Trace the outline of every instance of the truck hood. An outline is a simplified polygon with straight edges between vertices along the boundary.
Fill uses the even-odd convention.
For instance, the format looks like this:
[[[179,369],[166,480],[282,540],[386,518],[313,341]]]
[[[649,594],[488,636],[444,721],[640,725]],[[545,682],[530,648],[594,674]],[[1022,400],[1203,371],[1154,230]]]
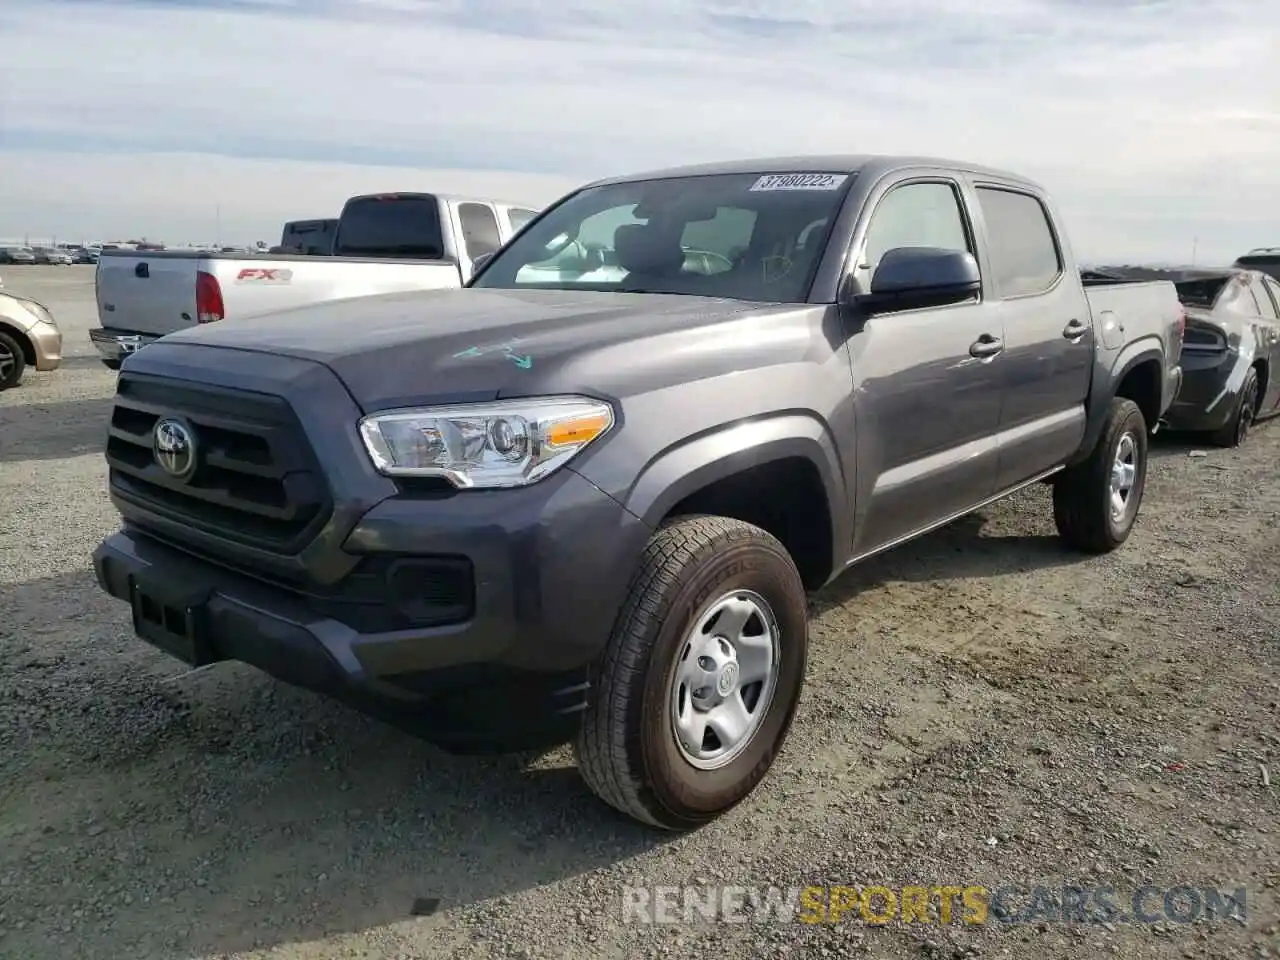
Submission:
[[[629,388],[654,389],[669,383],[709,376],[761,362],[760,350],[789,330],[806,342],[808,323],[768,325],[773,334],[760,337],[766,318],[812,310],[807,307],[686,296],[573,291],[463,289],[401,293],[323,303],[237,321],[223,321],[170,334],[164,341],[301,358],[326,365],[336,373],[366,413],[400,406],[475,401],[552,392],[585,391],[617,396]],[[758,329],[737,331],[725,328],[737,322]]]

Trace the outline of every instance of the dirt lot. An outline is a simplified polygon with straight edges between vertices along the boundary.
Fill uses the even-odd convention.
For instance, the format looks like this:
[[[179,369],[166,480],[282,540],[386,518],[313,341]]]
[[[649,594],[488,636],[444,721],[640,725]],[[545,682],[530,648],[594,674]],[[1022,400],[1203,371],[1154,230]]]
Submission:
[[[1195,456],[1184,442],[1159,442],[1137,531],[1121,552],[1097,560],[1065,555],[1056,543],[1044,487],[864,565],[813,600],[813,649],[807,690],[788,749],[760,792],[723,820],[689,837],[659,837],[610,813],[579,785],[568,753],[487,760],[453,758],[325,700],[281,686],[247,668],[225,665],[184,677],[180,665],[131,638],[126,611],[95,590],[87,556],[115,524],[99,455],[114,377],[90,356],[85,331],[93,320],[91,268],[8,268],[6,284],[44,299],[64,324],[70,355],[63,369],[0,396],[0,956],[27,957],[638,957],[642,956],[959,958],[1280,957],[1280,639],[1280,424],[1259,429],[1244,450]],[[740,885],[1112,886],[1126,900],[1140,886],[1247,889],[1246,921],[1069,924],[1056,921],[869,925],[854,916],[836,925],[698,922],[650,925],[623,922],[625,885]]]

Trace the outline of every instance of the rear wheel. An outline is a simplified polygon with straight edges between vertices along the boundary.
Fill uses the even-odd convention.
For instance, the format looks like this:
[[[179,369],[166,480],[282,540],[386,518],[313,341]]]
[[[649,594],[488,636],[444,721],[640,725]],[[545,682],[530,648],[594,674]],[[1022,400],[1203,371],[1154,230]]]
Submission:
[[[692,829],[736,806],[764,778],[786,738],[798,703],[807,658],[808,600],[796,566],[782,544],[761,528],[723,517],[690,516],[671,520],[654,533],[605,651],[592,673],[592,698],[575,746],[579,768],[588,786],[606,803],[644,823],[671,830]]]
[[[1092,553],[1111,552],[1127,540],[1137,517],[1145,486],[1148,446],[1147,425],[1139,407],[1132,400],[1117,398],[1112,401],[1101,437],[1088,459],[1062,472],[1054,484],[1053,499],[1055,524],[1062,539],[1076,549]]]
[[[25,371],[26,361],[20,344],[9,334],[0,331],[0,390],[8,389],[17,385],[21,380]]]
[[[1256,369],[1250,367],[1240,393],[1236,408],[1230,420],[1212,435],[1211,440],[1217,446],[1230,448],[1242,445],[1247,438],[1257,412],[1259,389],[1259,382]]]

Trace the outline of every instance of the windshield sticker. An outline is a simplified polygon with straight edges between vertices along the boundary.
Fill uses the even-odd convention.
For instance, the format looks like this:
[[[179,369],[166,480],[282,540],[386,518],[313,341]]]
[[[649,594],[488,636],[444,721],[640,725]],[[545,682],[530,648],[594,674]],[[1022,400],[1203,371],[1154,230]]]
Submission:
[[[787,173],[761,176],[750,188],[751,192],[786,190],[805,190],[833,191],[840,188],[848,179],[848,174],[824,173]]]

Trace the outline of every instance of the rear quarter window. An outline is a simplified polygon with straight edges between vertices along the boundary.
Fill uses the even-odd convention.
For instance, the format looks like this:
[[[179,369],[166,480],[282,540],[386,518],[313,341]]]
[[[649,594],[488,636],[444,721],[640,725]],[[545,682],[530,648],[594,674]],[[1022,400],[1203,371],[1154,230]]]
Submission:
[[[985,226],[992,273],[998,295],[1003,298],[1033,295],[1046,292],[1063,273],[1062,255],[1048,213],[1041,201],[1033,195],[1005,188],[980,187],[976,191]]]

